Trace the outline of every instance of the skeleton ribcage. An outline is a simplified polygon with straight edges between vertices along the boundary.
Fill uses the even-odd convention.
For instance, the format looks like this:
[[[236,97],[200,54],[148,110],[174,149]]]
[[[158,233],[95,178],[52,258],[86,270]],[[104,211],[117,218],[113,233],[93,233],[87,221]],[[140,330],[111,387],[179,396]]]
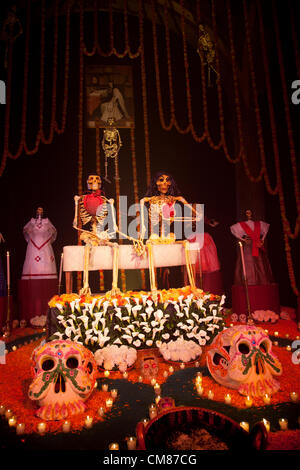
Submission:
[[[162,204],[151,203],[149,209],[149,217],[150,225],[157,225],[160,221],[162,217]]]
[[[87,211],[84,205],[84,201],[82,197],[79,202],[79,213],[82,224],[82,225],[86,225],[87,223],[92,221],[93,218],[96,218],[97,222],[100,224],[104,222],[104,220],[108,213],[107,204],[105,203],[102,204],[100,209],[99,214],[98,214],[94,216]]]

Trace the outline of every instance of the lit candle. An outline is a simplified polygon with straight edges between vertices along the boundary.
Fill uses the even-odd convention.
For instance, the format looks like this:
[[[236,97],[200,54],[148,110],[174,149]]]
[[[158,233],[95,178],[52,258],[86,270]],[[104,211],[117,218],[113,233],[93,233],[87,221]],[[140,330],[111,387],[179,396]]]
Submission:
[[[141,376],[139,376],[138,380],[140,383],[143,382],[143,377]]]
[[[128,373],[126,370],[123,374],[123,378],[125,379],[128,378]]]
[[[247,407],[251,407],[253,403],[253,401],[251,397],[249,396],[247,396],[245,400],[245,403]]]
[[[89,429],[92,427],[93,423],[93,417],[92,417],[88,415],[89,416],[86,416],[85,422],[85,426],[88,430]]]
[[[10,254],[8,250],[7,252],[7,287],[9,290],[10,286]]]
[[[197,360],[195,363],[195,367],[199,367],[199,362]]]
[[[245,431],[249,432],[249,423],[247,422],[242,421],[241,423],[240,421],[240,425]]]
[[[112,388],[111,393],[112,398],[116,398],[118,395],[118,390],[117,389],[113,389]]]
[[[203,387],[202,386],[198,386],[197,388],[197,392],[199,396],[203,396],[202,395],[204,391]]]
[[[163,374],[164,378],[167,378],[169,374],[168,375],[168,371],[164,371]]]
[[[154,386],[154,390],[156,395],[159,395],[161,391],[161,388],[159,384],[157,382]]]
[[[281,429],[283,431],[288,429],[288,420],[284,418],[283,418],[279,419],[280,430]]]
[[[174,372],[174,369],[171,365],[169,368],[169,372],[172,373]]]
[[[158,404],[161,399],[161,396],[159,395],[157,395],[155,399],[156,404]]]
[[[104,417],[105,411],[104,407],[100,407],[98,410],[98,415],[102,417],[103,415]]]
[[[265,394],[263,398],[264,403],[268,405],[268,403],[269,405],[271,401],[271,397],[267,394]]]
[[[117,443],[113,443],[109,444],[109,450],[119,450],[119,444]]]
[[[128,450],[135,450],[136,448],[136,437],[132,436],[127,439],[127,444]]]
[[[149,415],[150,419],[152,419],[156,417],[157,415],[157,409],[155,404],[151,404],[149,407]]]
[[[18,423],[16,427],[16,433],[17,435],[21,435],[24,434],[25,430],[25,424],[23,423]]]
[[[201,376],[197,376],[196,379],[196,386],[198,386],[202,384],[202,377]]]
[[[142,422],[143,422],[144,427],[146,427],[149,422],[149,419],[145,418],[144,418]]]
[[[264,418],[263,419],[263,424],[264,424],[267,431],[268,433],[270,430],[270,422],[268,421]]]
[[[156,379],[154,378],[152,378],[150,383],[151,383],[152,386],[155,386],[156,384]]]
[[[12,417],[13,415],[13,414],[12,410],[8,409],[5,411],[5,417],[8,419]]]
[[[4,405],[0,405],[0,415],[4,415],[6,411],[6,409]]]
[[[40,422],[39,424],[38,422],[37,429],[39,433],[39,434],[44,435],[46,431],[46,423],[44,422]]]
[[[111,376],[110,375],[110,371],[109,370],[105,370],[104,372],[104,376],[107,377]]]
[[[183,369],[185,368],[185,364],[183,362],[180,364],[180,368]]]
[[[226,404],[231,404],[231,396],[228,392],[226,395],[225,393],[224,400]]]
[[[64,433],[66,433],[70,432],[71,426],[71,425],[70,421],[67,421],[67,420],[63,422],[62,429]]]
[[[107,408],[111,408],[113,405],[113,400],[112,398],[108,398],[106,401],[106,406]]]
[[[279,334],[278,331],[275,331],[274,334],[274,336],[278,337]]]
[[[8,423],[10,427],[15,427],[17,423],[16,417],[15,416],[11,416],[13,417],[9,418]]]
[[[289,351],[291,351],[291,347],[289,344],[287,347],[286,345],[286,350]]]
[[[298,401],[298,393],[296,392],[291,392],[290,395],[291,400],[294,402]]]
[[[108,390],[108,384],[102,384],[102,391],[107,392]]]
[[[208,393],[208,398],[212,400],[214,397],[214,392],[211,390],[209,390]]]

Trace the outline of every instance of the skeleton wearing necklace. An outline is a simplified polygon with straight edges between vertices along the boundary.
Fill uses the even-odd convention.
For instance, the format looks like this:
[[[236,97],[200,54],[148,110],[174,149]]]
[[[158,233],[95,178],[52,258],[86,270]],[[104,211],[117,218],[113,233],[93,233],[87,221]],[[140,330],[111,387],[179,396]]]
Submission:
[[[186,265],[190,284],[192,289],[196,290],[194,278],[189,255],[189,242],[185,240],[176,241],[175,234],[170,232],[167,235],[166,230],[167,225],[175,221],[187,221],[187,217],[177,217],[175,211],[175,203],[181,203],[190,207],[193,215],[191,220],[199,220],[202,216],[180,195],[175,182],[171,175],[161,171],[154,176],[146,195],[140,202],[141,208],[141,240],[145,238],[146,231],[144,215],[144,209],[145,203],[149,204],[150,235],[146,243],[148,249],[150,276],[151,292],[155,296],[157,291],[155,271],[153,261],[153,250],[152,245],[166,243],[179,243],[183,244],[185,251]],[[159,233],[154,233],[157,226],[159,229]]]

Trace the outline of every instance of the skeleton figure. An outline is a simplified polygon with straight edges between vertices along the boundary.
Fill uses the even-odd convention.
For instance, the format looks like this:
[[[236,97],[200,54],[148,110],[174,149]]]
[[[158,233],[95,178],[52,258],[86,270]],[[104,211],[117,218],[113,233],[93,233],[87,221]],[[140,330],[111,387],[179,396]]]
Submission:
[[[107,169],[108,163],[107,159],[112,158],[117,159],[119,151],[122,145],[120,134],[117,128],[113,127],[114,118],[109,118],[107,122],[108,122],[109,127],[106,128],[103,133],[102,145],[105,155],[105,175],[104,179],[110,183],[110,182],[107,176]]]
[[[175,233],[166,234],[165,230],[166,224],[178,220],[186,221],[186,218],[180,218],[176,217],[175,208],[175,203],[178,202],[189,206],[192,211],[194,219],[202,217],[180,194],[173,177],[167,172],[160,171],[153,177],[145,197],[140,201],[141,215],[141,239],[145,239],[146,228],[144,218],[144,207],[145,203],[149,203],[150,235],[146,243],[148,250],[149,262],[150,280],[152,295],[155,298],[157,294],[156,278],[153,260],[153,253],[152,244],[165,243],[179,243],[184,245],[185,250],[186,264],[189,281],[192,288],[196,291],[195,283],[189,255],[189,240],[175,241]],[[155,226],[159,225],[160,230],[159,234],[155,233]]]
[[[282,367],[272,350],[272,343],[270,339],[263,329],[252,325],[238,325],[224,330],[217,335],[209,348],[207,355],[207,366],[213,378],[219,383],[224,386],[238,390],[240,394],[250,396],[262,396],[275,393],[279,388],[279,383],[272,377],[281,375],[282,371]]]
[[[120,292],[117,285],[118,279],[118,244],[110,242],[109,239],[118,230],[115,219],[114,206],[114,200],[106,198],[101,188],[101,178],[97,175],[89,175],[87,182],[90,193],[80,196],[75,196],[75,215],[73,223],[73,227],[77,230],[81,232],[80,239],[85,243],[84,254],[84,274],[83,287],[79,294],[89,294],[91,293],[88,281],[88,274],[89,260],[92,246],[107,245],[112,247],[113,251],[113,277],[111,295],[115,295]],[[113,223],[114,232],[109,233],[103,230],[104,222],[108,213],[108,205],[110,205]],[[79,218],[83,226],[90,222],[91,227],[91,231],[84,230],[78,227]]]
[[[33,351],[31,359],[31,368],[33,380],[29,388],[28,395],[31,400],[38,401],[40,407],[35,414],[44,420],[60,420],[76,414],[84,412],[86,407],[84,403],[89,397],[94,389],[97,373],[97,366],[92,352],[78,343],[68,340],[55,340],[39,346]]]
[[[199,31],[198,46],[197,51],[203,64],[208,66],[208,83],[211,87],[210,74],[211,69],[216,73],[218,82],[219,78],[219,74],[215,68],[215,55],[216,55],[214,43],[207,29],[201,24],[199,24]]]

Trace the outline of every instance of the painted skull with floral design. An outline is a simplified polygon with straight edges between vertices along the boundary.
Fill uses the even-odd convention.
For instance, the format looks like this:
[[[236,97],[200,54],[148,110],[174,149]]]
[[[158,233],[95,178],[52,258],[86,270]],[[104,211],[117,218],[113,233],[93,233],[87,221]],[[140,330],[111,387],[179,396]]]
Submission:
[[[96,380],[97,366],[92,352],[80,344],[69,340],[55,340],[41,345],[34,350],[31,356],[33,381],[29,388],[28,395],[30,399],[38,401],[40,407],[35,414],[45,420],[59,420],[83,412],[86,407],[84,403],[93,392]]]
[[[237,325],[224,330],[217,335],[210,346],[207,355],[207,366],[213,378],[219,383],[224,386],[238,390],[241,395],[262,396],[266,394],[274,394],[279,388],[279,382],[273,377],[281,375],[282,371],[282,367],[272,350],[272,343],[269,337],[263,329],[255,326],[247,325]]]

